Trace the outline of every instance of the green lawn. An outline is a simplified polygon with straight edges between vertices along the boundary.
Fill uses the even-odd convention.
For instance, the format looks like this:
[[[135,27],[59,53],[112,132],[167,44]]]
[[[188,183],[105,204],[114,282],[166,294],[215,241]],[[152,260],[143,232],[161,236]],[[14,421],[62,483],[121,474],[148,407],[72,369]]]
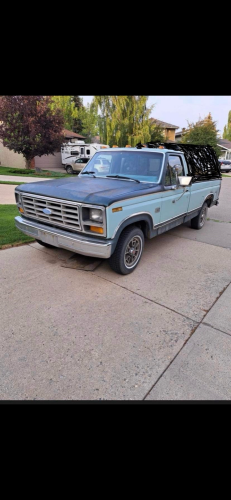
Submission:
[[[14,218],[15,216],[19,215],[19,211],[15,205],[0,205],[0,249],[6,245],[10,245],[15,246],[13,245],[29,242],[35,240],[32,238],[27,236],[16,228]]]
[[[42,170],[42,172],[37,174],[35,170],[23,169],[0,166],[0,175],[18,176],[27,175],[25,176],[40,177],[48,177],[56,178],[65,177],[69,177],[69,175],[64,173],[65,172],[55,172],[47,170]]]
[[[25,183],[22,182],[17,182],[5,181],[1,181],[0,179],[0,184],[4,184],[15,185],[20,185]]]

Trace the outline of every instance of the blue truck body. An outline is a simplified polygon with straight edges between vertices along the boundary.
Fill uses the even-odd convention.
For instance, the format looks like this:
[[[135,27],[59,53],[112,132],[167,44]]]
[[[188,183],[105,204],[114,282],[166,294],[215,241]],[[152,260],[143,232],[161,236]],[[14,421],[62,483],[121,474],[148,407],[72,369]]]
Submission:
[[[151,238],[191,219],[193,228],[200,229],[204,224],[208,207],[218,204],[221,182],[220,174],[203,177],[193,176],[184,152],[163,148],[156,148],[128,148],[105,149],[95,155],[77,177],[64,178],[21,185],[15,189],[16,200],[20,213],[15,220],[16,226],[26,234],[33,236],[42,244],[65,248],[86,255],[110,259],[111,267],[120,274],[128,274],[134,270],[140,259],[144,244],[144,238]],[[104,171],[96,169],[101,157],[105,163]]]

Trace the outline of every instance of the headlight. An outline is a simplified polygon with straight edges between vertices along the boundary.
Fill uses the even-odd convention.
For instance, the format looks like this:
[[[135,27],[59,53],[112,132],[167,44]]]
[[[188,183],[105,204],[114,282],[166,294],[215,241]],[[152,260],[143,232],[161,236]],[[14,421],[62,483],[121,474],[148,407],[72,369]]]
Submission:
[[[89,217],[91,221],[92,220],[96,222],[103,222],[103,214],[102,210],[98,209],[90,209]]]

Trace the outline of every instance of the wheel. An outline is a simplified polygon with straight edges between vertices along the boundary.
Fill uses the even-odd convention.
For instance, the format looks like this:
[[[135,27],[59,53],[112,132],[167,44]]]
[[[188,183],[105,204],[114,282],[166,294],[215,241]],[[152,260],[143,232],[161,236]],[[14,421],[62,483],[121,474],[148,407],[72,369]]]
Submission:
[[[198,230],[202,228],[204,225],[205,224],[208,210],[208,206],[206,202],[205,202],[202,207],[198,215],[192,219],[191,220],[191,227]]]
[[[224,171],[227,173],[229,173],[229,170]]]
[[[116,272],[124,275],[129,274],[134,271],[138,264],[140,260],[143,251],[144,243],[144,235],[141,229],[135,226],[125,228],[121,234],[119,239],[115,250],[109,260],[110,267]]]
[[[72,167],[71,166],[67,166],[66,171],[68,174],[73,174],[74,173]]]
[[[55,247],[40,240],[36,239],[37,242],[41,245],[48,248],[55,248]]]

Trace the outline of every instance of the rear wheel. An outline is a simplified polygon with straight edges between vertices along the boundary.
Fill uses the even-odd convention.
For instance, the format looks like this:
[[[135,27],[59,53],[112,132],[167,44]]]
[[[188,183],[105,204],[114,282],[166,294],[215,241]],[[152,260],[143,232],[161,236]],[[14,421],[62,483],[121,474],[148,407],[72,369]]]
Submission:
[[[73,174],[74,172],[71,166],[67,166],[66,168],[66,172],[69,174]]]
[[[119,239],[115,250],[109,260],[110,267],[116,272],[124,275],[129,274],[134,271],[138,264],[140,260],[143,251],[144,243],[144,235],[141,229],[137,227],[133,226],[125,229],[122,233]]]
[[[48,248],[53,248],[55,247],[51,245],[44,242],[40,240],[36,239],[37,242],[41,245]]]
[[[198,230],[202,228],[204,225],[206,221],[207,216],[208,208],[207,202],[205,202],[202,207],[198,215],[192,219],[191,220],[191,227]]]

